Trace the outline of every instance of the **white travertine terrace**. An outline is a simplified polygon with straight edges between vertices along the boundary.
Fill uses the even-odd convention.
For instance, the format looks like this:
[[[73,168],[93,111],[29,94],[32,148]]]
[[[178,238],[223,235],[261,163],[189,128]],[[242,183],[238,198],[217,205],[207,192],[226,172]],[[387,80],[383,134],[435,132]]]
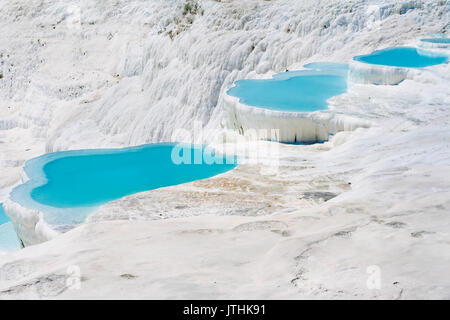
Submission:
[[[280,172],[262,176],[261,166],[243,165],[218,177],[132,195],[104,205],[82,225],[52,238],[34,213],[8,202],[10,190],[21,181],[24,162],[43,153],[72,149],[122,147],[170,140],[173,131],[199,121],[208,128],[219,129],[227,114],[240,106],[228,103],[224,93],[235,81],[296,69],[311,61],[348,62],[353,56],[384,48],[415,43],[430,33],[449,32],[450,3],[438,0],[352,0],[346,1],[274,0],[270,1],[252,0],[200,1],[204,14],[182,14],[186,0],[75,1],[41,0],[20,1],[0,0],[0,51],[2,58],[0,86],[0,198],[26,244],[36,244],[14,253],[0,254],[0,298],[91,299],[125,298],[190,299],[240,298],[337,299],[448,299],[450,295],[450,214],[450,91],[450,65],[431,66],[431,71],[409,77],[395,86],[352,85],[346,93],[332,99],[329,110],[310,117],[326,122],[327,130],[311,126],[301,137],[323,137],[326,131],[336,132],[326,143],[307,145],[280,144]],[[80,291],[67,289],[68,268],[78,266],[82,274]],[[367,288],[368,268],[377,265],[381,271],[381,289]],[[250,128],[254,111],[246,108],[232,126]],[[287,130],[285,136],[291,138],[298,134]],[[281,122],[275,125],[290,128],[289,123]],[[352,131],[360,123],[371,123]]]
[[[327,141],[330,135],[333,135],[340,131],[351,131],[359,127],[366,127],[369,125],[367,121],[353,118],[343,115],[337,114],[329,110],[325,110],[312,112],[286,112],[250,106],[240,102],[239,98],[224,94],[223,101],[226,116],[227,126],[243,135],[247,135],[256,139],[277,141],[291,143],[307,143]],[[272,134],[272,130],[276,130]]]
[[[367,84],[384,85],[396,85],[408,78],[415,70],[410,68],[402,67],[387,66],[365,63],[360,61],[352,60],[349,64],[349,73],[348,78],[351,83]]]

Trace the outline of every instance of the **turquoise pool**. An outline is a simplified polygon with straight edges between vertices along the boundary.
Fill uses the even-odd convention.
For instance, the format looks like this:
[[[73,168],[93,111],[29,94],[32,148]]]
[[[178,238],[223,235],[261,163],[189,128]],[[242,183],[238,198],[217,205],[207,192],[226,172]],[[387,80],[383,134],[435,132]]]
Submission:
[[[10,221],[10,220],[6,215],[3,208],[2,204],[0,202],[0,225],[1,225]]]
[[[426,42],[440,44],[450,44],[450,38],[424,38],[426,39],[421,39],[422,42]]]
[[[271,79],[255,80],[241,80],[235,82],[235,86],[228,90],[226,94],[239,98],[240,102],[247,105],[279,111],[300,112],[311,112],[328,108],[327,100],[332,97],[347,92],[347,80],[348,64],[318,62],[305,65],[305,70],[287,72],[274,75]]]
[[[3,208],[0,202],[0,253],[13,251],[21,249],[20,243],[15,231],[12,223],[6,215]]]
[[[421,50],[413,47],[393,47],[388,49],[379,50],[367,55],[362,55],[354,57],[354,60],[370,64],[400,67],[418,68],[441,64],[448,62],[448,57],[443,55],[436,54],[425,50]]]
[[[153,144],[122,149],[68,151],[49,154],[27,161],[24,168],[30,180],[24,184],[17,187],[11,192],[11,199],[28,208],[39,210],[44,213],[44,218],[47,223],[55,225],[71,225],[80,223],[98,206],[131,194],[206,178],[231,170],[236,166],[236,158],[216,154],[209,148],[201,146],[196,146],[169,144]]]

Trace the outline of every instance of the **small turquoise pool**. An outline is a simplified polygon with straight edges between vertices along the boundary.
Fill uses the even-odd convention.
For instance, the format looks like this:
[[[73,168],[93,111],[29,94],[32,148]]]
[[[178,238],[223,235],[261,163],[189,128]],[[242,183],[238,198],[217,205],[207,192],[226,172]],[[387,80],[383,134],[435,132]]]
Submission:
[[[430,66],[448,62],[448,57],[443,55],[436,54],[425,50],[421,50],[413,47],[394,47],[376,51],[370,54],[358,56],[354,57],[354,60],[370,64],[400,67],[404,67],[417,68]]]
[[[305,65],[306,70],[287,72],[274,75],[271,79],[255,80],[241,80],[235,82],[235,86],[228,90],[226,94],[239,98],[240,102],[247,105],[279,111],[300,112],[311,112],[328,108],[327,100],[332,97],[347,92],[347,80],[348,64],[326,63],[319,62]]]
[[[15,231],[12,223],[6,215],[3,208],[0,202],[0,254],[5,252],[9,252],[21,249],[20,243]]]
[[[215,154],[210,147],[170,144],[152,144],[143,146],[121,149],[68,151],[49,154],[27,161],[24,168],[30,180],[24,184],[17,187],[11,192],[11,199],[28,208],[39,210],[44,213],[44,218],[47,223],[55,225],[70,225],[80,223],[100,205],[131,194],[206,178],[231,170],[236,166],[236,158]]]
[[[424,38],[426,39],[421,39],[422,42],[425,42],[439,44],[450,44],[450,38]]]

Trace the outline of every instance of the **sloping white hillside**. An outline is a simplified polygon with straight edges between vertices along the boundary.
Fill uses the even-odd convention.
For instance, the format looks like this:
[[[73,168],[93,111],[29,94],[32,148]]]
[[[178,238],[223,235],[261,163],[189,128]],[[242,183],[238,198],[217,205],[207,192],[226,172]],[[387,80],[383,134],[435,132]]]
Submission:
[[[450,184],[450,67],[446,64],[424,70],[396,86],[354,85],[348,93],[331,99],[331,110],[344,119],[353,118],[371,125],[365,128],[337,133],[328,143],[309,146],[281,145],[281,171],[276,175],[260,175],[261,166],[244,165],[224,175],[207,180],[133,195],[106,205],[84,225],[46,243],[0,257],[0,297],[119,298],[308,298],[450,298],[450,277],[447,271],[450,260],[449,236]],[[7,199],[9,189],[20,181],[23,161],[46,152],[79,148],[117,147],[169,140],[175,129],[190,128],[196,120],[213,129],[225,124],[222,95],[236,79],[266,77],[276,72],[292,70],[312,61],[348,62],[353,56],[393,45],[414,44],[427,33],[449,32],[450,6],[447,1],[343,1],[257,0],[187,1],[183,0],[127,1],[2,1],[0,10],[0,203]],[[81,289],[72,291],[67,284],[76,268],[81,271]],[[367,285],[373,270],[381,272],[381,287]]]

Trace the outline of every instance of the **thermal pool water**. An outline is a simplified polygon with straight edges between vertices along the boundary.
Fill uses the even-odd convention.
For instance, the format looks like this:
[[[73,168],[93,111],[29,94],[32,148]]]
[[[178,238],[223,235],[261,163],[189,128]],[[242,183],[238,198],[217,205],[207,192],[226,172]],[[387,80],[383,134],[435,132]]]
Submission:
[[[354,57],[354,60],[369,64],[398,67],[418,68],[436,65],[444,63],[448,61],[448,57],[440,54],[429,51],[419,49],[412,47],[392,47],[381,50],[378,50],[366,55],[362,55]]]
[[[23,168],[30,180],[15,188],[10,195],[11,200],[18,203],[27,208],[38,210],[44,214],[44,219],[48,224],[63,226],[79,224],[99,206],[113,200],[135,193],[207,178],[220,174],[232,169],[236,166],[236,158],[215,154],[213,150],[208,147],[172,144],[153,144],[122,149],[103,149],[69,151],[47,154],[27,161]]]
[[[320,62],[305,65],[305,70],[293,71],[277,74],[270,79],[260,79],[240,80],[235,82],[235,86],[228,90],[227,94],[239,98],[239,102],[246,105],[278,111],[301,112],[310,112],[327,109],[328,105],[327,100],[332,97],[346,92],[347,88],[347,74],[348,66],[345,64]]]

